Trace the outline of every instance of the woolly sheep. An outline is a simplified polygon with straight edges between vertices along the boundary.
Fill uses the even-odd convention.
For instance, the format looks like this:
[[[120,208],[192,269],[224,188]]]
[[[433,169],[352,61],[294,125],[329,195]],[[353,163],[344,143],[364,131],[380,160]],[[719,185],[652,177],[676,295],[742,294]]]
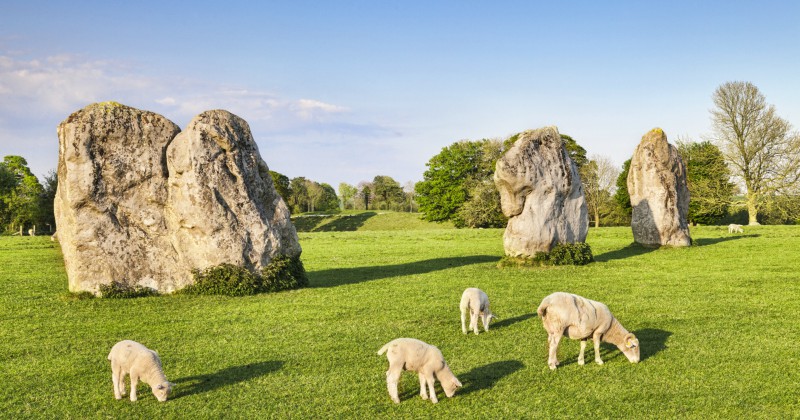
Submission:
[[[465,335],[469,332],[466,326],[466,315],[469,311],[470,317],[469,329],[473,330],[476,335],[479,334],[478,318],[480,318],[484,327],[484,331],[488,331],[491,319],[496,318],[491,312],[488,297],[485,292],[477,288],[468,288],[463,292],[460,303],[461,319],[462,330]]]
[[[731,233],[743,233],[743,229],[742,225],[736,224],[730,224],[728,227],[728,232]]]
[[[124,381],[126,375],[130,375],[131,385],[130,401],[137,401],[136,389],[139,380],[149,384],[155,397],[161,402],[165,402],[174,384],[168,381],[163,372],[161,362],[156,352],[135,341],[123,340],[113,346],[108,356],[111,363],[114,394],[117,400],[121,399],[126,392]]]
[[[556,368],[559,363],[557,359],[557,349],[563,333],[572,339],[580,339],[581,343],[578,364],[583,366],[586,341],[593,337],[596,363],[603,364],[600,355],[600,340],[616,345],[632,363],[637,363],[640,359],[639,343],[635,335],[627,331],[613,315],[605,304],[573,294],[561,292],[556,292],[544,298],[537,310],[539,316],[548,335],[549,353],[548,364],[551,370]]]
[[[386,344],[377,352],[378,356],[387,353],[389,368],[386,373],[388,392],[393,402],[400,403],[397,386],[402,371],[406,370],[418,372],[420,384],[420,396],[424,399],[428,399],[426,388],[426,383],[430,390],[430,399],[433,404],[438,402],[435,389],[435,379],[439,380],[445,393],[448,398],[453,396],[457,388],[463,386],[452,372],[444,359],[440,350],[434,346],[413,338],[398,338]]]

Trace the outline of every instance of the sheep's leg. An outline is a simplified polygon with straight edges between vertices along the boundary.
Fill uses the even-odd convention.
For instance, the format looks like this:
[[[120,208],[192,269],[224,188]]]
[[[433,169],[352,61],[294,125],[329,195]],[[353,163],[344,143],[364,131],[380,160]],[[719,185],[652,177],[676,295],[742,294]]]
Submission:
[[[420,395],[423,400],[427,400],[428,399],[428,395],[426,389],[426,379],[423,373],[420,372],[418,375],[419,376],[420,386]]]
[[[549,348],[549,355],[548,364],[551,370],[555,370],[559,363],[557,359],[557,349],[559,344],[562,337],[560,333],[553,333],[549,335],[548,340],[550,345]]]
[[[130,400],[133,401],[137,401],[137,391],[136,393],[139,378],[138,373],[130,372],[131,385],[130,396]]]
[[[425,379],[429,387],[430,395],[430,400],[433,404],[438,403],[438,400],[436,395],[435,384],[435,378],[433,372],[427,372],[425,375]]]
[[[401,372],[401,370],[393,370],[391,369],[386,371],[387,381],[387,386],[388,392],[392,401],[396,403],[400,403],[398,392],[398,383]]]
[[[115,399],[120,400],[122,397],[120,390],[120,369],[116,366],[112,366],[112,379]]]
[[[490,317],[488,314],[484,314],[483,316],[482,314],[482,320],[485,332],[489,330]]]
[[[465,308],[461,308],[461,321],[462,331],[465,335],[468,331],[466,327],[466,310]]]
[[[126,396],[127,392],[126,390],[125,381],[127,374],[128,373],[124,371],[120,371],[119,377],[118,388],[119,388],[121,397],[122,397]]]
[[[584,365],[585,363],[584,355],[586,346],[587,344],[587,339],[582,339],[580,342],[580,351],[578,359],[578,364],[580,365]]]
[[[479,334],[478,325],[478,320],[479,314],[472,311],[470,313],[470,329],[472,329],[476,335]]]
[[[595,333],[593,337],[595,354],[595,362],[600,365],[604,363],[601,358],[600,354],[600,350],[601,334],[597,333]]]

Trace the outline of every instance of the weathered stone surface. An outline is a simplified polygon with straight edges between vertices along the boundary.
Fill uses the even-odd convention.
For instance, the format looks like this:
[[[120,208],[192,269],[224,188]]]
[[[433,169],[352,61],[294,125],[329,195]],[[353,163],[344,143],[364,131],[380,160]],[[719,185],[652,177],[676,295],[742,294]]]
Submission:
[[[224,263],[259,269],[278,255],[299,256],[301,250],[285,204],[275,190],[265,162],[261,159],[246,122],[225,111],[209,111],[195,118],[183,134],[176,125],[160,115],[114,103],[93,104],[74,113],[58,126],[59,144],[58,188],[54,205],[58,231],[71,291],[90,291],[97,294],[100,285],[113,282],[149,287],[165,293],[179,289],[193,282],[192,271]]]
[[[627,184],[633,209],[631,227],[636,242],[649,247],[656,247],[664,245],[677,246],[688,246],[692,244],[687,221],[688,207],[690,198],[686,178],[686,169],[676,148],[668,143],[666,135],[659,127],[645,134],[633,154],[627,180]]]
[[[540,129],[523,132],[515,143],[497,162],[494,179],[501,196],[502,211],[510,219],[504,234],[504,246],[507,256],[533,257],[537,252],[549,252],[555,244],[584,242],[588,231],[587,209],[581,182],[576,165],[569,157],[556,127],[546,127]]]

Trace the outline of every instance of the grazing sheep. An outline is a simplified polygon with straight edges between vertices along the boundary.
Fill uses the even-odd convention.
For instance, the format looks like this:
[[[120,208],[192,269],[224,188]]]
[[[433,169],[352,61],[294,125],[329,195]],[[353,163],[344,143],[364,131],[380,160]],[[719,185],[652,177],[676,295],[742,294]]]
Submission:
[[[572,339],[581,339],[581,344],[578,364],[583,366],[586,341],[593,337],[596,363],[603,364],[600,355],[600,340],[616,345],[623,352],[630,362],[637,363],[640,359],[639,343],[635,335],[627,331],[613,315],[605,304],[584,298],[578,295],[561,292],[556,292],[544,298],[537,310],[538,315],[542,320],[544,329],[548,332],[549,353],[548,364],[551,369],[555,369],[559,363],[557,359],[557,349],[563,333]]]
[[[743,229],[742,225],[736,224],[730,224],[728,227],[728,232],[731,233],[743,233]]]
[[[473,330],[476,335],[479,333],[478,318],[480,318],[484,327],[484,331],[488,331],[490,321],[497,318],[491,313],[488,297],[485,292],[477,288],[467,288],[463,293],[460,301],[461,321],[463,334],[467,334],[468,330],[465,323],[467,311],[470,315],[470,320],[469,329]]]
[[[130,401],[137,401],[136,389],[139,380],[149,384],[155,397],[161,402],[165,402],[174,384],[168,381],[163,372],[160,360],[156,352],[135,341],[125,340],[117,343],[113,346],[107,358],[111,361],[112,377],[115,398],[119,401],[126,392],[124,381],[126,375],[130,375],[131,386]]]
[[[438,402],[435,389],[435,379],[439,380],[445,393],[448,398],[453,396],[457,388],[463,386],[454,375],[445,361],[441,352],[437,347],[412,338],[398,338],[384,345],[376,354],[381,355],[388,351],[387,356],[390,368],[386,371],[388,392],[393,402],[399,403],[397,384],[403,370],[415,371],[419,374],[420,386],[420,396],[424,399],[428,399],[426,388],[426,383],[430,390],[430,399],[433,404]]]

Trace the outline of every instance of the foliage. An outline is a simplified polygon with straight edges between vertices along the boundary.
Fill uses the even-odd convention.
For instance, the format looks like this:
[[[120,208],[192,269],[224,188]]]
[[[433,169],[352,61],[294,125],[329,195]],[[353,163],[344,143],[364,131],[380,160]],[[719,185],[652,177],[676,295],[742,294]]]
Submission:
[[[565,134],[561,134],[562,141],[567,152],[571,159],[579,169],[588,163],[589,159],[588,161],[586,154],[586,150],[582,147],[570,136]]]
[[[227,263],[194,272],[194,283],[184,288],[180,292],[185,294],[200,295],[211,295],[242,296],[293,289],[307,286],[308,282],[303,265],[299,257],[286,257],[280,256],[275,258],[259,273],[254,272],[246,268]]]
[[[533,257],[514,257],[506,256],[498,263],[498,267],[529,267],[552,266],[574,265],[578,266],[588,264],[595,261],[591,249],[588,243],[564,243],[555,245],[549,253],[543,252],[537,252]]]
[[[616,220],[614,216],[616,206],[613,197],[615,190],[615,182],[619,174],[619,170],[615,168],[610,159],[604,156],[595,155],[579,169],[590,219],[593,219],[595,227],[602,225],[611,225],[615,224]]]
[[[717,88],[713,95],[714,107],[711,111],[715,139],[734,175],[745,188],[750,224],[757,223],[758,215],[771,197],[798,195],[800,187],[800,135],[793,133],[791,124],[777,115],[774,106],[767,104],[764,96],[755,85],[749,82],[737,82],[725,82]],[[794,212],[800,218],[800,209],[785,209]],[[773,206],[781,204],[777,201]]]
[[[476,183],[470,192],[470,199],[464,203],[452,220],[456,227],[485,228],[497,228],[506,226],[508,219],[503,215],[500,203],[500,197],[497,188],[492,180],[486,180]]]
[[[42,202],[43,188],[36,177],[27,166],[27,162],[23,157],[10,155],[5,157],[1,165],[4,169],[0,170],[0,201],[4,202],[0,208],[0,219],[3,223],[3,228],[11,231],[29,228],[37,224],[42,225],[48,223],[44,220],[50,220],[41,206]],[[13,182],[9,174],[13,175]]]
[[[339,200],[333,187],[325,183],[320,183],[301,177],[297,177],[290,180],[290,196],[288,203],[293,214],[304,212],[327,211],[339,210]]]
[[[288,203],[289,198],[292,196],[291,181],[287,176],[274,171],[270,170],[270,174],[275,188],[279,195]]]
[[[139,285],[129,285],[118,282],[110,282],[112,283],[104,284],[99,286],[100,295],[102,298],[121,299],[126,299],[153,296],[158,296],[159,292],[151,288]]]
[[[3,356],[3,394],[0,411],[7,418],[184,418],[188,413],[197,418],[451,418],[497,417],[510,418],[754,418],[795,418],[800,416],[800,402],[791,384],[800,383],[800,370],[786,368],[797,354],[798,278],[800,232],[796,226],[745,226],[745,235],[729,235],[724,227],[702,226],[691,229],[694,246],[653,250],[633,246],[630,227],[591,229],[588,241],[598,263],[538,270],[496,269],[502,251],[502,229],[462,230],[409,230],[300,233],[310,287],[290,292],[242,297],[172,295],[122,301],[110,299],[61,300],[67,281],[58,247],[45,237],[0,237],[0,352]],[[534,311],[543,297],[557,290],[567,290],[607,304],[617,319],[640,339],[642,362],[631,365],[613,345],[601,344],[604,366],[589,363],[578,366],[579,340],[562,339],[558,353],[561,364],[555,373],[547,368],[547,335]],[[440,401],[436,406],[419,398],[419,379],[406,372],[399,381],[401,404],[393,404],[385,391],[386,358],[374,354],[383,344],[403,335],[436,344],[464,386],[449,400],[436,385]],[[168,379],[177,384],[168,403],[158,403],[143,383],[137,404],[113,399],[107,354],[114,342],[132,338],[158,351]],[[500,317],[485,335],[465,337],[461,332],[456,307],[462,290],[477,286],[489,294],[493,311]]]
[[[342,182],[339,186],[338,190],[341,203],[341,210],[355,209],[355,204],[354,200],[358,190],[355,186]]]
[[[427,164],[428,168],[425,172],[422,181],[417,183],[415,187],[416,197],[420,210],[425,220],[439,222],[456,218],[461,208],[470,198],[471,190],[477,185],[492,178],[495,164],[502,151],[502,145],[499,141],[485,139],[480,141],[460,141],[442,149],[440,153],[431,158]]]
[[[631,162],[632,159],[628,159],[623,164],[622,170],[616,180],[616,191],[614,194],[614,200],[616,203],[618,208],[623,215],[626,215],[629,223],[632,212],[632,206],[630,201],[630,197],[627,185],[627,180]]]
[[[372,210],[391,210],[398,211],[403,209],[405,199],[405,195],[402,188],[399,183],[389,176],[379,175],[374,177],[372,184],[372,191],[373,195]]]
[[[724,157],[718,147],[708,141],[700,142],[678,141],[677,147],[686,167],[687,175],[687,181],[691,198],[689,204],[688,220],[694,225],[698,224],[717,224],[728,212],[728,207],[732,199],[734,186],[730,181],[730,172],[725,162]]]

